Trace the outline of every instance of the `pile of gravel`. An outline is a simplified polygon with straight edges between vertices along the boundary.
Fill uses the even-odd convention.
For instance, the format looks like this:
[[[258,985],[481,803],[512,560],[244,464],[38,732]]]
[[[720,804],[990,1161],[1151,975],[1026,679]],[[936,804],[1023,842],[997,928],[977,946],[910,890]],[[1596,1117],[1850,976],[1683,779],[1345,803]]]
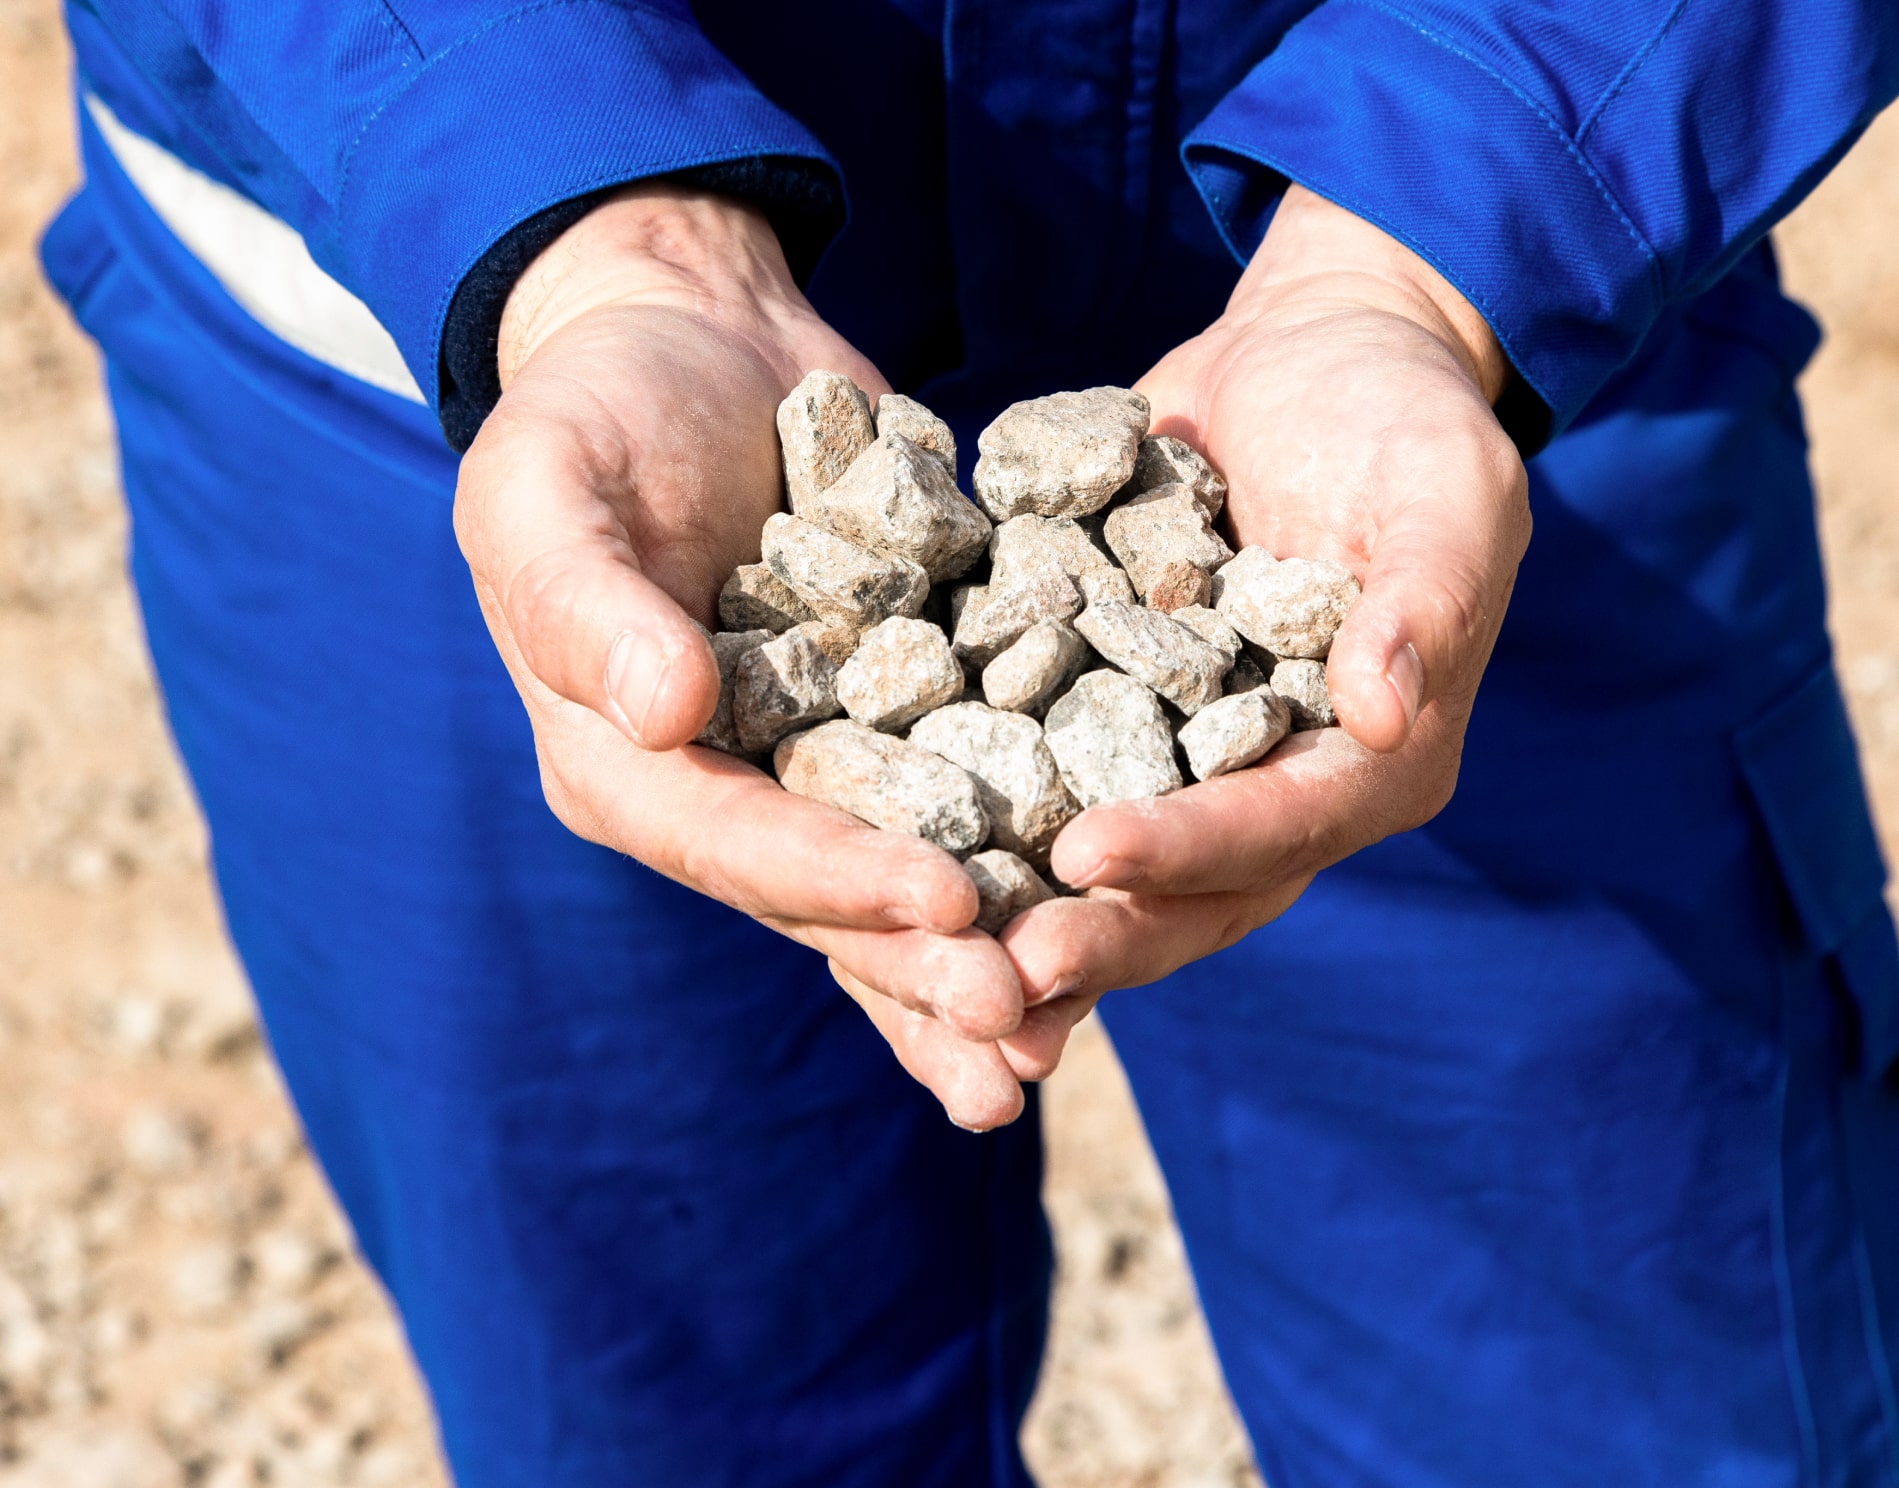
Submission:
[[[772,515],[761,533],[762,562],[736,569],[719,597],[719,707],[697,742],[767,764],[788,790],[935,843],[966,861],[983,901],[978,926],[992,931],[1054,892],[1042,877],[1055,834],[1086,805],[1155,796],[1256,763],[1293,731],[1332,725],[1324,658],[1360,586],[1339,564],[1229,548],[1214,526],[1227,494],[1224,479],[1184,441],[1148,434],[1149,406],[1140,394],[1110,386],[1017,402],[980,434],[972,503],[957,487],[954,436],[917,401],[890,393],[876,406],[843,375],[812,372],[777,410],[791,512]]]

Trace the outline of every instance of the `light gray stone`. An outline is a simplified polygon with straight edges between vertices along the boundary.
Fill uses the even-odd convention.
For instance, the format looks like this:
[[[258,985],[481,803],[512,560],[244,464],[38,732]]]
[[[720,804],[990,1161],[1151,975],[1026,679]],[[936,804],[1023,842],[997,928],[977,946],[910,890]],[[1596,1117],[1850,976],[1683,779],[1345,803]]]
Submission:
[[[964,690],[964,674],[942,629],[924,620],[892,616],[864,634],[854,654],[838,670],[836,696],[852,719],[886,733],[900,730],[932,710],[953,702]]]
[[[777,408],[776,421],[781,443],[787,492],[793,506],[840,478],[859,454],[873,442],[876,434],[868,397],[844,375],[821,370],[809,373]]]
[[[1290,711],[1284,698],[1268,689],[1230,695],[1208,705],[1180,728],[1178,738],[1195,778],[1202,781],[1245,767],[1262,758],[1291,731]]]
[[[744,753],[767,751],[788,734],[841,712],[835,689],[838,669],[810,635],[798,628],[744,653],[736,665],[732,707],[734,730]]]
[[[982,512],[957,490],[954,479],[939,459],[900,433],[878,438],[832,485],[793,501],[793,514],[870,552],[908,559],[926,568],[933,583],[955,578],[968,570],[985,549],[992,526]]]
[[[1301,658],[1287,658],[1278,661],[1270,675],[1271,690],[1288,702],[1294,731],[1303,731],[1333,726],[1338,721],[1329,696],[1326,662]]]
[[[1044,863],[1056,834],[1078,810],[1045,743],[1041,726],[1023,714],[1002,711],[974,701],[953,704],[925,716],[910,730],[909,741],[946,758],[966,771],[975,781],[996,845],[1036,863]]]
[[[921,566],[907,559],[872,553],[814,525],[780,512],[766,520],[760,543],[769,568],[824,621],[848,625],[861,631],[892,615],[918,616],[929,591],[929,576]]]
[[[953,477],[956,470],[956,447],[953,433],[945,422],[916,400],[900,394],[888,393],[879,398],[875,411],[875,429],[880,438],[899,433],[939,458]]]
[[[798,624],[817,618],[815,613],[763,563],[744,565],[735,570],[722,589],[718,601],[720,623],[727,632],[743,632],[762,628],[779,635]]]
[[[1183,603],[1202,604],[1208,596],[1208,588],[1178,571],[1188,566],[1210,574],[1231,560],[1234,554],[1211,528],[1207,513],[1188,488],[1175,483],[1143,494],[1109,512],[1103,528],[1107,543],[1146,602],[1159,608],[1179,607]],[[1155,603],[1165,580],[1169,590],[1158,597],[1177,600],[1172,605]]]
[[[1248,547],[1214,575],[1214,605],[1245,638],[1281,658],[1325,659],[1338,628],[1361,591],[1357,580],[1343,567],[1331,561],[1293,558],[1277,562],[1264,548]]]
[[[1221,696],[1221,683],[1233,660],[1226,652],[1163,613],[1136,606],[1110,603],[1090,606],[1075,623],[1075,627],[1103,658],[1162,695],[1189,716]]]
[[[734,721],[734,703],[739,663],[748,654],[774,639],[772,630],[761,628],[742,632],[725,632],[708,636],[718,667],[720,682],[719,699],[713,715],[694,742],[735,755],[747,752],[740,741]]]
[[[1129,576],[1116,567],[1110,555],[1072,518],[1026,514],[997,525],[988,542],[994,582],[1006,584],[1014,577],[1052,566],[1064,571],[1078,585],[1087,604],[1113,600],[1135,603],[1135,592]]]
[[[1041,620],[981,669],[981,681],[985,699],[991,707],[1040,717],[1055,698],[1063,694],[1091,657],[1091,649],[1071,625],[1059,620]]]
[[[1110,801],[1156,797],[1180,788],[1183,783],[1176,763],[1173,738],[1158,696],[1144,684],[1124,674],[1105,670],[1086,673],[1050,709],[1045,728],[1045,740],[1071,793],[1084,808]]]
[[[1181,607],[1168,613],[1175,622],[1186,626],[1205,641],[1220,648],[1237,661],[1243,650],[1243,639],[1216,610],[1203,605]]]
[[[1017,403],[1004,411],[978,438],[979,457],[973,477],[977,500],[996,521],[1031,512],[1048,516],[1079,516],[1099,510],[1133,475],[1140,441],[1147,429],[1150,409],[1144,396],[1123,388],[1099,387],[1083,391],[1058,393]]]
[[[1020,638],[1033,625],[1044,620],[1071,620],[1082,610],[1083,596],[1073,580],[1059,568],[1050,565],[1025,574],[1012,574],[1007,584],[995,583],[972,590],[956,619],[953,640],[954,652],[969,667],[980,669]]]
[[[964,770],[926,748],[847,720],[837,720],[787,738],[777,748],[773,762],[780,781],[789,792],[839,808],[874,825],[925,839],[962,858],[981,846],[990,825],[978,797],[976,784]]]
[[[1223,507],[1227,490],[1226,483],[1205,458],[1183,441],[1173,436],[1155,435],[1141,440],[1132,480],[1115,496],[1118,503],[1163,486],[1176,483],[1185,485],[1206,510],[1209,518],[1217,518]]]
[[[972,855],[964,865],[976,887],[979,897],[979,910],[974,927],[995,936],[1017,915],[1057,895],[1028,862],[1015,854],[999,849],[991,849]]]

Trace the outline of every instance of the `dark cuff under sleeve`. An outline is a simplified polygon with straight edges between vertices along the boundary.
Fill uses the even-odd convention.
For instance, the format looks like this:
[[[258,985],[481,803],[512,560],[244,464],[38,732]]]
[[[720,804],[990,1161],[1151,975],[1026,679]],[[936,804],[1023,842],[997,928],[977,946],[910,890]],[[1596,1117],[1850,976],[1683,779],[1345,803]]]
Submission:
[[[450,304],[442,331],[438,413],[445,439],[458,454],[466,451],[501,395],[497,363],[499,327],[507,298],[521,273],[541,251],[618,188],[618,184],[560,202],[519,223],[494,243],[461,281]],[[834,173],[816,162],[796,156],[756,156],[667,173],[666,179],[748,200],[766,212],[795,278],[804,283],[828,243],[845,221],[844,195]]]

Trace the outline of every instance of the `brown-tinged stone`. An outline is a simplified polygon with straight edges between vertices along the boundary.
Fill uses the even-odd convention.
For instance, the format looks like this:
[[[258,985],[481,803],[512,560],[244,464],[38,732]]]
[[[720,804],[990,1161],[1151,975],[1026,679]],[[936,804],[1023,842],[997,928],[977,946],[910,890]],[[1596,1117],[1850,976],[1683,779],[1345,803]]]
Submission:
[[[786,738],[773,754],[777,777],[789,792],[839,808],[876,826],[921,837],[962,858],[982,845],[990,827],[974,782],[964,770],[927,749],[849,720],[838,720]]]
[[[1033,625],[1044,620],[1071,620],[1082,609],[1083,597],[1073,580],[1058,567],[1049,566],[1024,574],[1012,574],[1007,584],[994,582],[973,591],[957,616],[952,644],[959,659],[972,668],[982,668],[1021,637]]]
[[[722,589],[718,601],[719,620],[727,632],[742,632],[762,628],[779,635],[798,624],[815,619],[815,613],[763,563],[744,565],[735,570]]]
[[[886,733],[903,729],[924,714],[954,701],[964,690],[964,674],[942,629],[924,620],[892,616],[864,634],[854,654],[840,667],[836,687],[837,698],[852,719]]]
[[[1179,574],[1179,567],[1193,567],[1211,574],[1234,556],[1211,526],[1205,510],[1186,487],[1175,483],[1143,494],[1109,512],[1103,527],[1105,540],[1145,601],[1151,604],[1164,583],[1170,593],[1191,592],[1185,603],[1205,603],[1210,591]]]
[[[953,433],[945,422],[916,400],[900,394],[888,393],[879,398],[875,412],[875,431],[880,438],[896,433],[904,436],[939,458],[953,477],[956,470],[956,447]]]

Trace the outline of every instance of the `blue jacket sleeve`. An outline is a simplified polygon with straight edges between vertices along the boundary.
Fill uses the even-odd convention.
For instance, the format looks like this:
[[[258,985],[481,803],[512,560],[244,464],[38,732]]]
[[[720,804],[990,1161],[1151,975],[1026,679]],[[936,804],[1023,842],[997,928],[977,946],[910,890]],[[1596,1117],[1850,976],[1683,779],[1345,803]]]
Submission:
[[[729,163],[779,161],[825,182],[842,218],[835,166],[815,137],[761,94],[705,39],[684,0],[292,0],[264,5],[227,0],[74,0],[71,17],[83,70],[91,42],[103,43],[192,139],[170,142],[189,157],[214,156],[222,176],[299,231],[319,264],[367,304],[394,338],[419,386],[440,408],[443,333],[458,286],[494,246],[520,225],[611,185]]]
[[[1524,4],[1514,0],[1325,0],[1193,132],[1184,148],[1189,168],[1235,253],[1251,255],[1289,178],[1380,226],[1428,259],[1485,315],[1524,382],[1547,404],[1558,431],[1635,351],[1663,308],[1709,287],[1810,190],[1899,89],[1899,7],[1886,0],[1839,0],[1812,6],[1784,0],[1601,0],[1588,4]]]

